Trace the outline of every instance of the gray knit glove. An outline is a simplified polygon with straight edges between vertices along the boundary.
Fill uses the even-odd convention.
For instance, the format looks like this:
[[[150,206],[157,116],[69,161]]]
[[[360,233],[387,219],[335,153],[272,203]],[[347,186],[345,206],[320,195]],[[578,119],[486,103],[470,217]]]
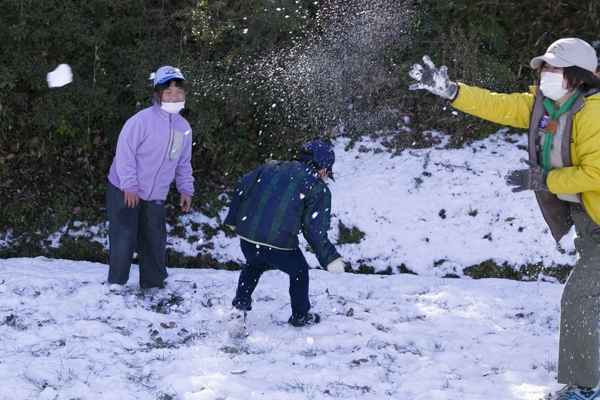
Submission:
[[[447,73],[447,66],[442,66],[438,71],[428,55],[422,57],[427,68],[425,68],[419,64],[414,64],[411,71],[410,70],[408,75],[419,82],[409,86],[409,90],[413,90],[426,89],[432,93],[450,100],[453,100],[456,96],[458,89],[458,85],[455,83],[449,80]]]
[[[508,171],[505,177],[507,186],[517,186],[512,188],[512,192],[518,192],[526,190],[548,190],[546,182],[548,174],[541,166],[527,160],[521,158],[521,162],[528,165],[530,169],[520,170],[512,170]]]

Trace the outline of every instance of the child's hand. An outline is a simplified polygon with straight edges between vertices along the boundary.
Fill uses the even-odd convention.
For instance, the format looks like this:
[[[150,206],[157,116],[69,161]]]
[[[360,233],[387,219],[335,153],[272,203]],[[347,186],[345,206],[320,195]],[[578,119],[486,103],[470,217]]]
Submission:
[[[183,212],[187,212],[190,210],[191,204],[191,196],[187,194],[181,194],[180,197],[180,205]]]
[[[343,273],[345,270],[345,266],[343,260],[339,258],[327,265],[327,270],[332,273],[337,275]]]
[[[137,206],[139,203],[139,199],[138,192],[124,192],[124,204],[126,204],[129,208],[133,208]]]

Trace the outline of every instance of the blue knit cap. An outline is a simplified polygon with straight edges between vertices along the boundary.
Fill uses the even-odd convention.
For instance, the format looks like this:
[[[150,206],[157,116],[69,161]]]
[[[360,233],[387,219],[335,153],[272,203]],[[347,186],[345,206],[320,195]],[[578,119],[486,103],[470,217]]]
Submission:
[[[319,168],[327,168],[329,172],[329,177],[333,179],[332,167],[335,161],[335,154],[332,148],[323,141],[315,140],[304,144],[299,151],[298,158],[314,163]]]

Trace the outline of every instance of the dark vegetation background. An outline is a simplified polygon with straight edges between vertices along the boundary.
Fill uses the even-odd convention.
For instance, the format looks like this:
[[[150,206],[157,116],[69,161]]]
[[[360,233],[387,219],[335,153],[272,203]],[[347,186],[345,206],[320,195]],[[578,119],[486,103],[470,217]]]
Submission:
[[[0,0],[0,233],[11,231],[12,246],[0,249],[0,257],[45,256],[105,262],[108,256],[100,244],[64,235],[59,248],[52,248],[43,240],[66,224],[81,220],[92,226],[106,220],[104,204],[106,177],[121,126],[133,113],[152,104],[150,73],[166,63],[180,67],[188,80],[187,108],[184,113],[194,130],[193,168],[197,186],[193,207],[212,217],[223,206],[217,196],[230,189],[239,177],[269,157],[286,158],[305,140],[338,136],[384,135],[391,152],[431,145],[422,139],[421,131],[433,129],[453,133],[452,147],[496,131],[499,127],[462,114],[455,116],[433,112],[445,105],[441,99],[408,91],[410,66],[428,53],[438,65],[447,64],[452,78],[498,91],[525,91],[536,79],[528,61],[560,37],[579,37],[591,43],[600,39],[600,4],[595,0],[568,2],[552,0],[489,1],[473,0],[316,0]],[[48,88],[44,77],[60,63],[68,63],[74,71],[74,82],[61,88]],[[191,260],[171,252],[169,266],[218,266],[213,260]],[[394,134],[411,117],[411,133]],[[176,226],[177,209],[168,209],[177,234],[184,228]]]

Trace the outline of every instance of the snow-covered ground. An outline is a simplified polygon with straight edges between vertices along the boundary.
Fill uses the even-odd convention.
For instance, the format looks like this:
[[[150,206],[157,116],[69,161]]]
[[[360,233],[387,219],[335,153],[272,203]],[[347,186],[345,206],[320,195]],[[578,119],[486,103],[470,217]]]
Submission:
[[[0,399],[323,399],[332,398],[453,399],[535,399],[555,387],[558,304],[562,285],[544,282],[520,282],[501,280],[442,279],[430,276],[399,275],[385,276],[344,274],[336,276],[321,270],[312,270],[310,296],[314,311],[323,316],[320,324],[303,328],[294,328],[285,323],[290,314],[286,275],[274,270],[265,273],[256,291],[254,309],[248,315],[249,338],[230,339],[227,332],[227,316],[239,274],[229,271],[172,269],[167,288],[157,293],[143,293],[134,285],[123,294],[109,293],[105,284],[106,265],[39,258],[1,260],[0,297]]]
[[[438,148],[407,150],[393,158],[380,143],[367,138],[346,152],[347,139],[336,140],[335,182],[329,183],[333,194],[332,240],[337,238],[339,221],[367,234],[360,243],[338,246],[341,254],[355,269],[361,264],[383,270],[403,265],[419,275],[397,274],[390,276],[343,274],[339,277],[322,270],[311,270],[310,295],[314,310],[322,315],[321,324],[297,329],[285,324],[290,314],[286,275],[271,270],[264,275],[256,291],[254,309],[248,314],[249,336],[244,339],[229,339],[226,323],[239,272],[169,268],[168,288],[157,292],[140,292],[136,266],[125,293],[111,294],[104,283],[107,265],[44,258],[0,260],[0,399],[292,399],[365,398],[422,399],[536,399],[556,388],[557,332],[561,284],[546,281],[522,282],[495,279],[475,280],[463,276],[463,268],[491,259],[513,265],[542,262],[546,266],[575,263],[571,234],[557,247],[547,230],[531,192],[512,194],[502,178],[508,169],[524,168],[518,159],[527,155],[516,146],[525,143],[525,136],[501,132],[457,151]],[[170,238],[170,246],[191,256],[206,252],[223,261],[243,259],[236,240],[221,234],[209,239],[199,231],[191,231],[191,222],[219,223],[193,212],[181,218],[198,242]],[[100,242],[105,241],[102,228],[74,224],[59,234],[97,234]],[[317,266],[315,255],[306,252],[310,265]],[[462,279],[442,279],[448,273],[459,275]]]

